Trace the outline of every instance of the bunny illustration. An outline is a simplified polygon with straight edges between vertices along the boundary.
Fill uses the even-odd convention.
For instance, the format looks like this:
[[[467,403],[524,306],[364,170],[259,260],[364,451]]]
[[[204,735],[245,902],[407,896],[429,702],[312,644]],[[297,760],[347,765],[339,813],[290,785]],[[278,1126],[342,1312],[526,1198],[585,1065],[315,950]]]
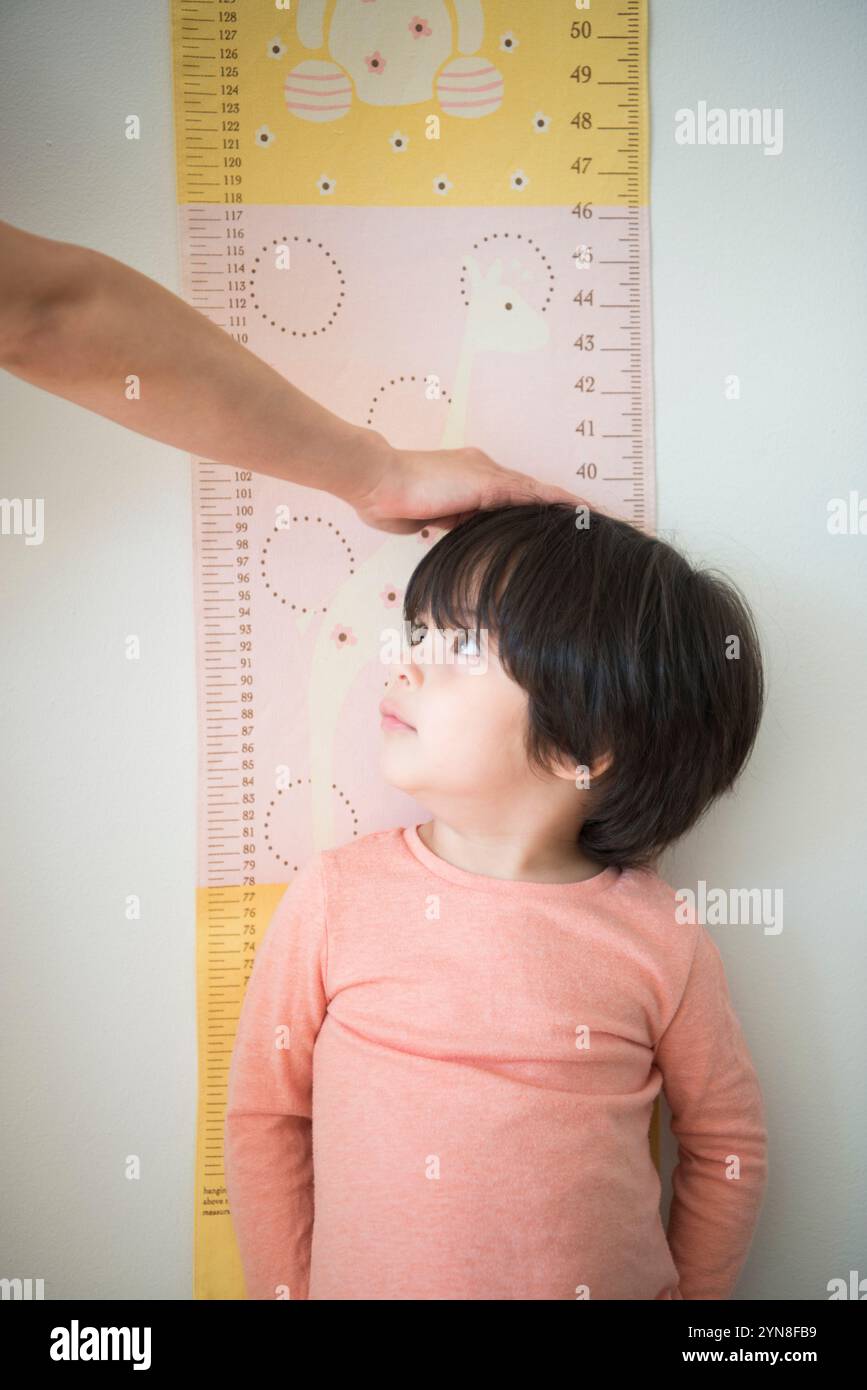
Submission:
[[[450,59],[456,47],[461,54],[474,55],[482,45],[484,26],[481,0],[453,0],[458,38],[445,0],[337,0],[325,35],[326,0],[297,0],[297,33],[302,44],[309,49],[328,48],[330,59],[304,60],[290,71],[285,80],[284,93],[289,112],[302,119],[318,122],[337,120],[350,111],[354,98],[374,106],[401,106],[435,99],[446,114],[467,118],[489,115],[500,107],[503,95],[503,75],[485,58],[467,56]]]

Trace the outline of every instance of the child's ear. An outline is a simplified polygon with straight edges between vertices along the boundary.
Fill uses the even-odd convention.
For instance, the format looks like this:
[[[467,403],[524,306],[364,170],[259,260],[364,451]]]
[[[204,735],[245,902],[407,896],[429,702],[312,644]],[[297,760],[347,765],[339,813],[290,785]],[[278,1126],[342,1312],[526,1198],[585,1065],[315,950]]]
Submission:
[[[591,770],[591,776],[594,781],[600,777],[613,764],[613,752],[609,751],[596,760]]]
[[[607,752],[589,765],[583,765],[579,763],[571,755],[564,755],[552,761],[550,769],[554,775],[573,782],[576,786],[591,789],[596,780],[609,768],[613,760],[613,753]]]

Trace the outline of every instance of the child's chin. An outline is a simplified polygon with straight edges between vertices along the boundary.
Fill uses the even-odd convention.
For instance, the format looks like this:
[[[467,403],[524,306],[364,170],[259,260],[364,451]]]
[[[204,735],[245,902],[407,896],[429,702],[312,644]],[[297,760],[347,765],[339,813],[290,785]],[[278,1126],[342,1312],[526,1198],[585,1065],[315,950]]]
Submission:
[[[413,796],[418,788],[418,779],[417,774],[411,774],[408,768],[400,766],[400,759],[384,756],[381,760],[381,770],[384,781],[396,789]]]

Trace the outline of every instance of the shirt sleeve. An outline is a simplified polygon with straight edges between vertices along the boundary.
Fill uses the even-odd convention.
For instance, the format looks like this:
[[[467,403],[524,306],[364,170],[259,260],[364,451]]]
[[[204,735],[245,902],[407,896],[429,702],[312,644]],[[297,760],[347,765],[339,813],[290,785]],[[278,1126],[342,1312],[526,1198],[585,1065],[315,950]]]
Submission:
[[[327,936],[321,854],[300,870],[281,898],[257,951],[242,1006],[230,1067],[224,1133],[224,1167],[231,1217],[239,1248],[248,1299],[307,1299],[314,1212],[312,1141],[312,1066],[314,1042],[326,1014]]]
[[[672,1113],[671,1127],[678,1140],[678,1162],[674,1170],[667,1240],[680,1275],[679,1296],[688,1300],[721,1300],[730,1298],[750,1247],[767,1185],[767,1133],[764,1103],[759,1081],[729,995],[721,954],[705,928],[701,925],[685,990],[677,1011],[656,1046],[656,1062],[662,1074],[664,1093]]]

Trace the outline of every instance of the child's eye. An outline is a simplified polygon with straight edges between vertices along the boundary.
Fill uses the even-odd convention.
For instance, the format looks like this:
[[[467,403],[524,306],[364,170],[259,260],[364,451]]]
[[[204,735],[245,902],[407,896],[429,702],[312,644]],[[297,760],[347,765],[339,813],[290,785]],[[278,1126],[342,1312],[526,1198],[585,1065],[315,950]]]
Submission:
[[[457,634],[455,646],[466,641],[469,645],[463,654],[468,657],[472,658],[480,655],[475,633],[468,630]]]
[[[454,654],[461,654],[470,661],[480,656],[480,652],[474,631],[468,629],[456,631],[451,643],[451,649]],[[408,640],[410,647],[417,647],[423,641],[428,629],[425,623],[416,622],[407,625],[409,633]]]

